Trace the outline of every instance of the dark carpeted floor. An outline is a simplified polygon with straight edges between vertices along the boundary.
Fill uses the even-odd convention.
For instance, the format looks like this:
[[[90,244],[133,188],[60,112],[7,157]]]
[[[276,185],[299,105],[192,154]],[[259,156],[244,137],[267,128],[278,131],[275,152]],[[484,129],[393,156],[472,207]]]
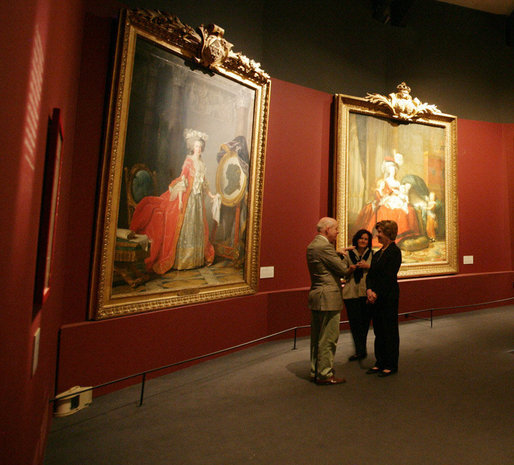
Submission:
[[[353,353],[350,333],[342,332],[336,357],[336,373],[347,378],[347,384],[319,387],[309,381],[309,342],[307,338],[299,340],[297,351],[292,349],[292,340],[271,342],[200,364],[147,382],[143,407],[138,407],[140,388],[135,386],[95,399],[90,407],[68,417],[53,419],[44,465],[152,465],[237,465],[241,464],[280,465],[328,464],[347,465],[509,465],[514,463],[514,401],[514,305],[435,318],[433,329],[427,321],[417,321],[400,325],[400,364],[398,374],[385,379],[364,374],[373,361],[371,356],[360,365],[346,360]],[[372,355],[373,334],[371,330],[367,348]]]

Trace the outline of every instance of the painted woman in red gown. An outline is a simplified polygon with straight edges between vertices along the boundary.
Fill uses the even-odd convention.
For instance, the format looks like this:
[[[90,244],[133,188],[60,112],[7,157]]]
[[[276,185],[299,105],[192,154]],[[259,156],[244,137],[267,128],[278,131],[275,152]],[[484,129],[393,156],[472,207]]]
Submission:
[[[214,249],[209,239],[209,229],[206,217],[204,199],[205,195],[215,198],[209,189],[206,177],[206,168],[202,158],[202,153],[205,147],[206,135],[196,131],[186,130],[197,136],[187,138],[188,145],[191,149],[191,153],[185,158],[180,176],[171,182],[167,191],[158,197],[150,196],[143,198],[136,207],[129,229],[139,234],[146,234],[150,241],[150,255],[145,259],[146,269],[162,275],[171,269],[182,270],[197,268],[212,264],[214,257]]]
[[[404,239],[413,239],[418,237],[422,234],[415,209],[409,202],[409,195],[410,184],[401,184],[396,178],[397,173],[400,165],[403,160],[402,154],[396,154],[394,159],[390,157],[386,157],[382,165],[383,178],[378,179],[374,195],[374,200],[363,207],[359,214],[355,224],[355,228],[362,228],[372,231],[376,223],[383,220],[390,220],[395,221],[398,225],[397,243],[401,243]]]

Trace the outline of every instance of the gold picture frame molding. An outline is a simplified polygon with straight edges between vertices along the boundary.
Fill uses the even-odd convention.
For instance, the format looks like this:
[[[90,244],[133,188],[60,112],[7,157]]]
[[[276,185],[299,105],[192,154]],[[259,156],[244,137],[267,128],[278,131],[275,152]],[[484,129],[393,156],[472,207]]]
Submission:
[[[458,211],[457,188],[457,117],[443,113],[434,105],[422,103],[416,98],[410,97],[410,89],[404,82],[397,87],[397,92],[385,96],[378,94],[368,94],[366,99],[337,93],[334,98],[335,124],[335,135],[334,180],[335,190],[334,206],[339,226],[338,248],[351,245],[351,235],[360,225],[351,223],[356,214],[358,219],[363,216],[349,205],[350,194],[354,195],[352,183],[350,179],[350,164],[356,162],[350,158],[355,157],[357,136],[363,138],[363,134],[356,135],[356,125],[352,120],[371,118],[381,120],[393,130],[401,127],[403,133],[408,135],[410,129],[421,124],[429,135],[432,127],[444,131],[444,154],[439,155],[443,165],[444,185],[438,187],[444,189],[444,199],[439,199],[444,206],[444,218],[440,217],[440,223],[445,225],[444,238],[438,238],[437,242],[443,242],[445,253],[440,259],[415,260],[402,264],[398,277],[412,277],[451,274],[458,272]],[[373,169],[377,172],[380,160],[373,160],[373,167],[369,167],[366,163],[361,163],[364,173]],[[368,202],[372,201],[369,195],[363,194],[361,208]],[[418,150],[413,149],[415,156],[422,157]],[[418,160],[418,165],[427,164],[426,160]],[[391,144],[391,152],[398,149]],[[401,251],[404,255],[412,252]],[[428,188],[433,187],[427,182]]]
[[[176,16],[158,11],[136,9],[121,11],[119,25],[107,125],[97,222],[94,258],[89,308],[90,318],[102,319],[252,294],[258,290],[258,273],[267,127],[271,81],[269,76],[261,69],[259,64],[241,54],[232,52],[232,45],[223,38],[224,30],[215,25],[201,26],[196,30],[182,23]],[[115,269],[115,249],[120,201],[123,192],[122,188],[131,92],[135,61],[136,42],[141,39],[184,61],[184,69],[205,69],[205,76],[226,79],[229,85],[249,90],[255,96],[251,114],[251,135],[248,139],[250,166],[247,200],[246,240],[242,282],[194,288],[188,287],[167,292],[139,294],[135,292],[113,298],[113,276]]]

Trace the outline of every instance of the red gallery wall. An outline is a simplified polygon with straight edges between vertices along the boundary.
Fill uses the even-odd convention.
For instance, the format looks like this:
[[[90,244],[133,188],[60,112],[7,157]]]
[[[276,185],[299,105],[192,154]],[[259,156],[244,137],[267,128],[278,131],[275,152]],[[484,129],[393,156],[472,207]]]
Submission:
[[[66,284],[66,249],[64,245],[68,235],[67,218],[71,203],[70,195],[77,92],[78,85],[84,9],[82,0],[68,0],[64,9],[61,0],[21,0],[14,2],[2,2],[0,35],[2,46],[0,50],[0,96],[2,104],[0,146],[0,203],[2,214],[0,233],[3,245],[0,249],[1,276],[0,283],[0,377],[0,462],[7,465],[41,464],[51,413],[51,406],[48,401],[54,394],[54,389],[59,327],[62,322],[64,288]],[[62,158],[62,187],[56,233],[56,243],[51,291],[42,311],[32,320],[34,275],[37,251],[39,218],[48,121],[54,107],[61,108],[64,139]],[[40,331],[39,359],[36,371],[32,374],[33,336],[39,327]]]
[[[509,213],[509,222],[508,224],[509,228],[505,228],[510,231],[511,259],[511,270],[514,266],[514,124],[512,124],[503,126],[502,137],[503,135],[503,145],[505,165],[505,172],[507,173],[508,181],[508,198],[507,198]]]

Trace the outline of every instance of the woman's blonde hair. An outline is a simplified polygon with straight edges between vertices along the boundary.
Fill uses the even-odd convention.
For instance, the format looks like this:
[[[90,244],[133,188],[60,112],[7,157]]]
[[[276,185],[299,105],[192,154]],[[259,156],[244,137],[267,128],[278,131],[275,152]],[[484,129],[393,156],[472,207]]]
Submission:
[[[381,228],[384,235],[388,237],[392,242],[396,239],[398,231],[398,226],[396,222],[391,220],[383,220],[381,221],[376,223],[375,227],[377,230]]]

